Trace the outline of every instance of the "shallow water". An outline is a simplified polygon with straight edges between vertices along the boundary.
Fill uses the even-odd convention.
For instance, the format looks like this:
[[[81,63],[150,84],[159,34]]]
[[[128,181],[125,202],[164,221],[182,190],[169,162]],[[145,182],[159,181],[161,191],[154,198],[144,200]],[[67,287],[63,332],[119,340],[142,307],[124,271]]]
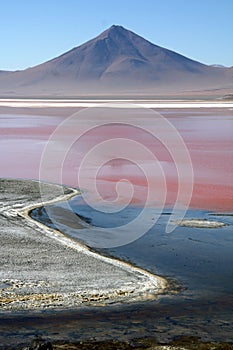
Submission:
[[[166,226],[171,213],[170,209],[166,209],[162,213],[157,221],[152,228],[138,239],[135,239],[132,243],[114,247],[114,245],[107,249],[97,249],[101,252],[107,253],[148,270],[153,273],[168,277],[176,280],[181,287],[185,288],[184,295],[194,298],[200,297],[215,297],[231,295],[233,291],[233,216],[229,215],[225,215],[211,216],[212,212],[196,210],[188,210],[185,216],[186,219],[198,219],[214,221],[217,220],[226,224],[226,226],[217,228],[203,228],[183,227],[177,226],[172,233],[166,233]],[[102,232],[104,239],[107,234],[110,242],[112,231],[108,231],[108,228],[116,228],[129,222],[135,218],[140,212],[142,208],[133,206],[114,214],[104,213],[96,210],[82,203],[82,198],[76,197],[69,202],[73,212],[94,227],[93,229],[79,229],[69,225],[69,220],[63,221],[67,215],[67,207],[64,208],[62,203],[47,207],[45,207],[53,221],[49,223],[47,214],[45,210],[38,209],[32,210],[31,217],[61,230],[67,235],[75,239],[82,241],[91,247],[95,247],[92,243],[92,237],[99,227],[106,228]],[[60,209],[56,217],[53,216],[54,208]],[[61,219],[62,226],[59,225]]]
[[[109,249],[98,249],[99,253],[107,254],[124,260],[167,278],[172,283],[175,293],[162,296],[157,300],[129,305],[117,305],[99,310],[95,309],[87,311],[83,310],[78,313],[74,311],[69,314],[65,312],[58,316],[57,321],[49,319],[49,326],[51,330],[62,315],[67,318],[67,323],[63,331],[73,336],[76,328],[82,324],[82,335],[78,335],[79,340],[93,336],[97,339],[108,338],[129,339],[137,335],[155,337],[160,341],[168,341],[178,335],[193,335],[198,336],[205,340],[231,341],[233,329],[232,317],[233,301],[233,217],[229,215],[223,215],[211,216],[212,212],[196,210],[189,210],[185,218],[193,218],[223,221],[227,225],[220,228],[203,229],[197,228],[177,227],[170,235],[165,232],[166,224],[171,212],[166,208],[154,227],[139,239],[127,245]],[[106,228],[131,220],[141,209],[132,206],[126,210],[111,216],[94,210],[83,203],[81,198],[75,197],[70,203],[72,208],[82,219],[96,226],[100,225]],[[77,230],[67,222],[63,232],[79,240],[90,243],[86,229]],[[31,214],[33,218],[56,227],[55,223],[47,221],[46,211],[35,209]],[[59,215],[63,223],[67,213],[67,207],[60,203],[55,206],[59,211]],[[56,220],[60,221],[57,215]]]
[[[149,134],[131,126],[111,124],[100,128],[94,128],[77,140],[74,135],[80,130],[78,126],[69,125],[59,136],[59,140],[53,145],[49,164],[41,171],[40,163],[44,148],[53,133],[67,118],[60,116],[19,115],[0,114],[0,161],[1,165],[0,172],[0,177],[7,177],[39,179],[42,175],[42,179],[52,182],[60,182],[75,187],[80,187],[78,175],[81,162],[88,151],[101,142],[119,137],[134,140],[147,147],[158,158],[158,164],[164,172],[166,179],[167,192],[166,204],[171,205],[176,199],[178,184],[176,167],[167,149],[157,140]],[[194,186],[191,204],[191,208],[201,208],[209,210],[232,210],[233,194],[232,178],[233,170],[233,110],[229,108],[217,109],[160,110],[159,113],[166,118],[178,131],[183,138],[190,153],[194,174]],[[95,163],[87,169],[85,175],[87,180],[85,184],[87,192],[90,185],[96,180],[97,188],[102,197],[107,200],[113,200],[116,196],[116,183],[121,179],[126,179],[131,182],[134,187],[134,192],[132,200],[135,204],[143,205],[147,195],[147,180],[149,179],[155,188],[159,189],[160,185],[159,179],[149,172],[146,178],[138,165],[148,165],[148,160],[142,159],[135,164],[119,157],[116,150],[116,158],[107,162],[109,150],[107,146],[101,155],[102,167]],[[85,127],[92,123],[99,115],[81,120],[81,127]],[[139,112],[146,126],[151,127],[151,119],[147,120],[142,111]],[[66,153],[62,164],[56,161],[65,148]],[[127,202],[131,191],[124,191],[122,202]],[[67,142],[70,138],[76,141],[67,149]],[[125,115],[125,122],[132,122],[131,117]],[[97,176],[94,172],[98,169]],[[108,121],[111,122],[111,114]]]

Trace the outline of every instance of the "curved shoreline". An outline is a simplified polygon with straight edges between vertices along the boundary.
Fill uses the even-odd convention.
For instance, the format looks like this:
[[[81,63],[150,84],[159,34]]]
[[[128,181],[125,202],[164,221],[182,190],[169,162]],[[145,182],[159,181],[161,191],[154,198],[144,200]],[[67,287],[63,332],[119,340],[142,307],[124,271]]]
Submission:
[[[41,207],[41,203],[43,206],[68,200],[77,195],[80,195],[81,192],[79,190],[69,187],[68,189],[73,192],[69,194],[66,194],[62,197],[52,199],[45,202],[27,206],[20,210],[16,210],[17,214],[36,224],[41,228],[48,229],[48,234],[53,238],[58,240],[69,247],[78,251],[85,251],[86,255],[95,256],[96,258],[128,270],[142,274],[149,278],[153,283],[157,284],[158,279],[163,290],[167,287],[167,283],[165,279],[160,276],[155,275],[141,268],[135,266],[127,262],[111,257],[107,257],[90,249],[89,247],[73,239],[68,237],[61,232],[55,229],[52,229],[38,221],[31,218],[30,214],[31,210]]]
[[[30,217],[30,211],[43,205],[57,202],[67,200],[81,192],[76,189],[65,187],[61,187],[65,189],[65,193],[61,196],[49,198],[45,201],[41,201],[41,198],[34,199],[31,204],[25,206],[24,203],[13,203],[9,206],[5,206],[0,212],[0,214],[14,225],[14,220],[23,220],[29,228],[39,232],[53,241],[52,244],[58,244],[63,246],[63,249],[68,249],[73,251],[78,254],[77,257],[86,257],[92,261],[93,269],[97,269],[94,279],[94,283],[88,275],[80,293],[74,284],[72,291],[66,291],[63,285],[63,291],[51,289],[48,283],[45,289],[48,292],[44,293],[38,287],[43,281],[36,286],[36,282],[29,283],[28,286],[21,281],[13,278],[2,278],[0,283],[7,285],[11,282],[11,287],[7,289],[0,288],[0,304],[4,310],[16,310],[31,309],[56,308],[58,303],[59,308],[75,308],[84,304],[93,305],[100,303],[106,304],[114,302],[129,302],[138,300],[155,299],[159,294],[164,293],[168,286],[167,282],[164,278],[155,275],[140,268],[123,261],[108,257],[102,255],[89,249],[87,246],[68,237],[58,230],[50,228]],[[24,186],[38,186],[39,182],[35,181],[11,180],[4,180],[9,182],[17,188],[23,182]],[[112,288],[110,283],[106,282],[107,288],[100,285],[97,277],[99,272],[106,274],[105,279],[109,278],[114,283]],[[106,271],[98,271],[98,263],[102,267],[110,269],[110,277]],[[23,292],[19,289],[10,296],[10,290],[14,290],[21,283]],[[63,259],[69,259],[69,252],[62,255]],[[45,184],[43,185],[54,188],[59,185]],[[81,270],[86,268],[85,264],[77,266]],[[30,271],[27,279],[31,280]],[[56,280],[58,290],[60,285]],[[62,285],[65,281],[60,281]],[[0,180],[2,185],[3,180]],[[5,196],[7,192],[5,189]]]

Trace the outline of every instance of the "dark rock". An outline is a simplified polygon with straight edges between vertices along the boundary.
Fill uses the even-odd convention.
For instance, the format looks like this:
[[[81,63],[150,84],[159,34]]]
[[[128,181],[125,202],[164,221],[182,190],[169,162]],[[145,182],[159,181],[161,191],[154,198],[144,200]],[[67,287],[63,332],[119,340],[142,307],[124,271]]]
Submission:
[[[53,347],[51,342],[49,341],[44,340],[40,338],[33,340],[32,346],[27,349],[30,350],[53,350]]]

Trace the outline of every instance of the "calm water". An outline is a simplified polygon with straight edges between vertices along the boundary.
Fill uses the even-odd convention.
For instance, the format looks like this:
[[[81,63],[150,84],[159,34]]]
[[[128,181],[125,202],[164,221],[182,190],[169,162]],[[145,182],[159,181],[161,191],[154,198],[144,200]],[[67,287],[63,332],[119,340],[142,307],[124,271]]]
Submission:
[[[47,180],[56,183],[61,181],[65,184],[76,187],[80,185],[78,175],[81,162],[90,150],[101,142],[111,139],[120,138],[132,139],[148,148],[157,158],[157,163],[165,173],[167,190],[166,203],[170,204],[174,203],[177,193],[177,174],[176,167],[168,151],[156,138],[137,128],[125,125],[109,125],[99,128],[94,128],[77,140],[76,136],[84,128],[92,125],[94,119],[102,116],[85,116],[74,125],[67,125],[65,129],[60,131],[59,138],[52,144],[50,162],[41,170],[40,166],[41,156],[50,137],[67,118],[60,116],[16,115],[0,114],[0,160],[1,164],[0,177],[8,177],[38,179],[41,175],[43,180]],[[178,131],[183,138],[190,153],[194,174],[194,186],[191,204],[191,208],[201,208],[209,210],[232,210],[233,194],[232,178],[233,170],[233,109],[219,109],[167,110],[159,110],[160,114],[166,118]],[[146,178],[138,165],[123,159],[116,153],[116,159],[108,160],[109,147],[102,150],[100,161],[101,165],[97,163],[89,164],[85,174],[85,189],[90,191],[90,186],[96,179],[98,190],[102,197],[108,200],[116,198],[116,182],[123,178],[129,180],[134,187],[133,202],[140,205],[144,204],[147,193],[147,180],[152,181],[153,186],[159,188],[159,181],[153,173],[148,173]],[[142,112],[141,117],[145,126],[152,127],[151,118],[147,119]],[[134,123],[131,116],[125,115],[125,122]],[[123,192],[123,201],[128,201],[128,191]],[[148,165],[147,159],[141,159],[139,165]],[[66,153],[60,164],[57,160],[62,153]],[[72,139],[72,146],[68,143]]]
[[[223,222],[226,226],[218,228],[201,228],[183,227],[177,226],[172,233],[166,233],[166,225],[171,213],[167,208],[159,218],[155,225],[146,233],[131,243],[116,247],[112,247],[107,249],[100,249],[100,251],[123,259],[157,274],[170,278],[175,279],[180,286],[186,290],[182,294],[193,298],[202,297],[214,298],[217,296],[227,297],[232,295],[233,289],[233,215],[221,215],[213,216],[211,212],[196,210],[189,210],[186,214],[185,218],[193,219],[216,220]],[[50,225],[54,227],[62,228],[64,233],[71,237],[84,242],[92,247],[92,236],[95,235],[95,228],[106,228],[103,232],[103,236],[109,235],[108,239],[111,241],[111,231],[108,232],[108,228],[115,228],[126,224],[135,218],[141,211],[140,207],[131,206],[115,214],[109,214],[98,211],[87,205],[84,205],[81,198],[76,197],[70,201],[71,210],[78,215],[84,220],[94,226],[94,230],[84,229],[79,230],[70,225],[68,220],[64,228],[64,219],[67,215],[67,209],[64,209],[62,203],[55,205],[46,208],[48,213],[53,215],[55,207],[60,209],[56,212],[56,216],[50,216],[55,220]],[[32,217],[43,222],[47,222],[48,217],[46,211],[36,209],[31,212]],[[59,224],[61,218],[62,227]]]
[[[163,213],[154,227],[139,239],[129,244],[119,247],[108,249],[97,249],[101,253],[108,254],[132,263],[156,274],[164,276],[174,283],[176,294],[161,296],[159,300],[129,305],[117,305],[105,308],[69,313],[58,313],[56,321],[50,318],[48,324],[51,333],[61,317],[66,318],[67,324],[62,331],[64,335],[71,334],[80,340],[93,336],[99,339],[108,338],[129,339],[136,336],[146,336],[155,337],[161,341],[167,341],[178,335],[192,335],[201,337],[203,340],[232,341],[233,329],[233,321],[232,317],[233,301],[233,215],[223,215],[212,216],[210,211],[191,210],[187,212],[186,217],[221,221],[227,224],[224,228],[208,229],[178,227],[170,234],[166,234],[165,229],[170,212],[167,208]],[[96,227],[100,226],[106,228],[125,224],[137,216],[141,209],[132,206],[116,214],[109,215],[99,212],[84,204],[81,198],[76,197],[70,203],[73,210],[84,219]],[[88,243],[90,242],[87,230],[76,230],[67,223],[63,231],[69,236]],[[32,211],[32,217],[48,224],[45,209]],[[59,221],[59,216],[63,223],[68,211],[61,203],[52,208],[59,209],[56,219]],[[76,328],[80,329],[81,324],[82,335],[75,333]],[[54,223],[50,223],[54,228]]]

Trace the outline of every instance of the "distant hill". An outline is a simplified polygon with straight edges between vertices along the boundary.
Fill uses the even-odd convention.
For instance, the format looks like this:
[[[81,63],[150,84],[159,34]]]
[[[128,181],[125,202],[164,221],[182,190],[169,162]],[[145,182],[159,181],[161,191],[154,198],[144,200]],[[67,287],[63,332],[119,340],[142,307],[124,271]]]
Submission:
[[[217,64],[213,64],[209,66],[214,67],[223,68],[227,68],[223,65]]]
[[[205,91],[212,91],[224,89],[228,92],[233,86],[232,68],[228,68],[216,66],[209,66],[190,59],[172,51],[153,44],[136,34],[120,26],[114,25],[95,38],[47,62],[25,70],[13,72],[0,71],[0,96],[75,96],[88,94],[92,95],[107,94],[158,94],[187,93]]]

